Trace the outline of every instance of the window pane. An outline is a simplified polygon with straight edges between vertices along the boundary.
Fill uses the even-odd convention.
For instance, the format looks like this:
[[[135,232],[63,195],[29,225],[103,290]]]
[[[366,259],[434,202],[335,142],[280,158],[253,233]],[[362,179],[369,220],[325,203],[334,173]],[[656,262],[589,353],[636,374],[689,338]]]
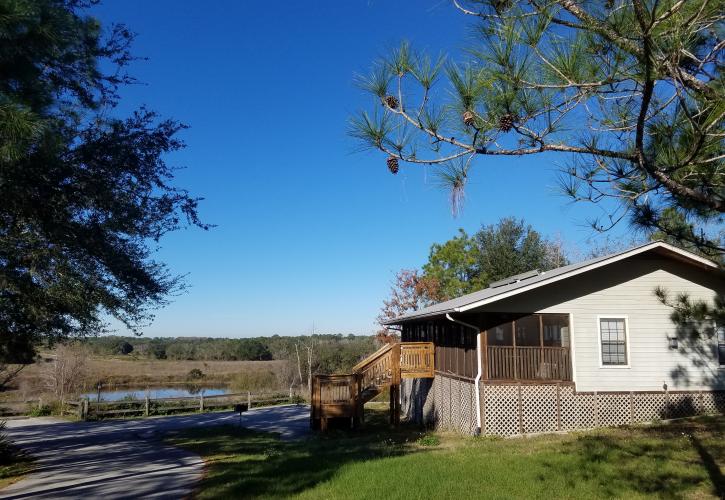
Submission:
[[[625,320],[622,318],[600,318],[600,324],[602,363],[606,365],[627,365],[626,348],[626,341]]]

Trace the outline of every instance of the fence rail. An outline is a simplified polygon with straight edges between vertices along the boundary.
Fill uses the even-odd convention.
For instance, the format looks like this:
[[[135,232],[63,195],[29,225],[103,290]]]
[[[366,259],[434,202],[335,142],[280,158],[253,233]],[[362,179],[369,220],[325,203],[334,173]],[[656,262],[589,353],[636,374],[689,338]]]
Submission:
[[[194,397],[147,398],[139,399],[125,399],[117,401],[92,401],[86,398],[72,401],[65,401],[61,406],[61,414],[75,416],[84,420],[134,415],[145,416],[184,412],[201,412],[225,408],[231,408],[238,404],[242,404],[249,409],[255,407],[300,402],[301,398],[294,394],[268,393],[254,394],[250,392],[232,393],[206,396],[202,394]],[[28,408],[34,406],[43,407],[43,399],[27,401],[14,401],[13,404],[18,405],[22,404],[24,408],[12,414],[19,415],[27,413]],[[0,407],[8,403],[0,402]]]

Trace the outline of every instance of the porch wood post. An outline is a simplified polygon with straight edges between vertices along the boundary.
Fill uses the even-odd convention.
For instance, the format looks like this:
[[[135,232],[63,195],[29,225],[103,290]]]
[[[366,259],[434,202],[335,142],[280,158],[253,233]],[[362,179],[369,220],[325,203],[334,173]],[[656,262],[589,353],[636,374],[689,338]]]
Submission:
[[[488,330],[484,330],[484,331],[480,333],[483,337],[483,349],[481,354],[484,360],[484,376],[485,380],[489,380],[490,376],[489,368],[488,345],[488,336],[487,334]]]
[[[561,385],[558,381],[556,384],[556,408],[557,426],[557,430],[561,432]]]
[[[539,321],[540,344],[539,355],[539,366],[537,371],[541,371],[543,364],[545,360],[544,354],[543,333],[543,315],[539,313],[538,317]]]
[[[524,434],[523,418],[522,397],[522,386],[520,380],[518,383],[517,393],[518,419],[519,430],[521,434]]]
[[[516,340],[516,321],[512,319],[512,334],[513,356],[514,380],[519,380],[518,371],[518,358]]]

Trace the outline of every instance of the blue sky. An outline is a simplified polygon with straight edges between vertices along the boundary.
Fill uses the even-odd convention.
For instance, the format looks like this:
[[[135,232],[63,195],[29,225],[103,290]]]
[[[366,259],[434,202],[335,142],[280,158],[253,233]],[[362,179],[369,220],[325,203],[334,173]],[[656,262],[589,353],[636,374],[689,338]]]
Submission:
[[[177,184],[206,199],[199,208],[204,221],[218,225],[212,231],[185,230],[166,236],[157,255],[176,274],[186,274],[190,289],[158,313],[146,336],[246,336],[309,333],[314,321],[317,331],[365,334],[374,331],[374,320],[396,270],[423,265],[431,243],[448,240],[461,227],[471,232],[504,216],[522,217],[546,235],[560,235],[569,247],[585,248],[592,233],[584,223],[592,208],[572,204],[554,192],[556,166],[564,157],[482,158],[474,169],[463,215],[452,218],[447,198],[421,166],[404,166],[395,178],[387,171],[382,154],[356,152],[356,143],[346,135],[348,116],[370,101],[354,84],[354,74],[365,72],[374,59],[405,38],[417,48],[455,53],[466,41],[470,19],[457,13],[446,0],[369,0],[294,2],[107,1],[92,12],[105,23],[123,22],[138,34],[133,53],[149,60],[135,62],[130,72],[145,84],[123,89],[121,114],[143,104],[167,117],[173,117],[191,126],[182,134],[189,147],[169,158],[170,163],[187,167],[178,174]]]

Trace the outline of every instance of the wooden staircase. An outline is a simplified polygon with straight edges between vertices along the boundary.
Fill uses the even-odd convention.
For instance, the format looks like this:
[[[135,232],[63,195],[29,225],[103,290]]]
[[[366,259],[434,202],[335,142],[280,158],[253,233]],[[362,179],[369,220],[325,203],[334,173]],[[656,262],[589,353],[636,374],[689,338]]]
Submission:
[[[350,374],[330,375],[315,375],[312,380],[311,395],[311,425],[313,429],[327,430],[328,418],[349,418],[351,427],[362,424],[364,420],[364,405],[388,387],[390,392],[390,420],[392,425],[398,425],[400,417],[400,381],[404,378],[434,378],[434,345],[430,342],[402,342],[386,345],[353,367]]]

